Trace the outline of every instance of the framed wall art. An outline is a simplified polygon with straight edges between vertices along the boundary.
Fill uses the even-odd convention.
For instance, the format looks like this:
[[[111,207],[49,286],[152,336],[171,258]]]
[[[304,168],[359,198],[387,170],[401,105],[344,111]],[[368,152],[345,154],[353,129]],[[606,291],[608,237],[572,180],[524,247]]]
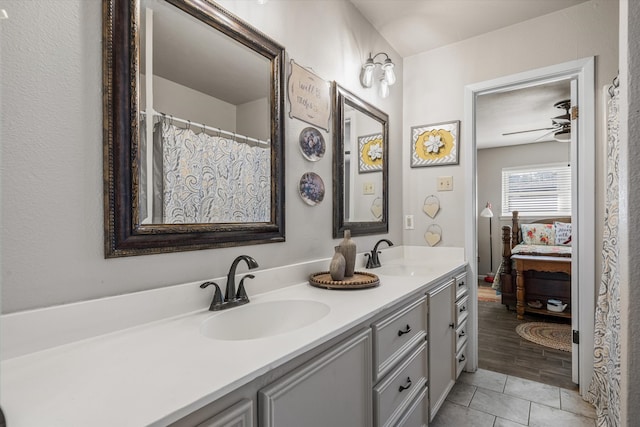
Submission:
[[[378,134],[367,135],[358,137],[359,157],[359,172],[362,173],[382,171],[383,165],[383,141],[382,134],[378,133]]]
[[[436,166],[445,165],[454,165],[459,164],[458,150],[459,142],[459,133],[460,121],[453,121],[426,125],[416,126],[411,128],[411,158],[410,167],[417,167]]]

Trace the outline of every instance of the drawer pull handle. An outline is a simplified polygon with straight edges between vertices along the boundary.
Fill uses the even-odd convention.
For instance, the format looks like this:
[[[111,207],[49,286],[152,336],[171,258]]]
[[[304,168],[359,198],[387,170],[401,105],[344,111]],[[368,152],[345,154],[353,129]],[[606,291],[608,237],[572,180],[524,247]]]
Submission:
[[[454,323],[450,323],[449,326],[449,327],[453,329],[454,327],[455,329],[455,324]]]
[[[407,385],[405,386],[399,386],[399,392],[401,392],[408,389],[412,386],[412,382],[410,378],[411,377],[407,377]]]
[[[460,338],[465,336],[466,335],[465,331],[462,331],[459,335],[458,337]]]
[[[398,332],[398,336],[401,336],[410,332],[411,332],[411,328],[410,325],[407,324],[407,325],[404,331],[403,330],[399,330]]]
[[[461,313],[466,311],[467,310],[466,306],[462,306],[459,311],[461,312]]]
[[[464,355],[463,354],[459,360],[460,363],[465,361],[466,359]]]
[[[463,281],[459,283],[458,286],[461,287],[465,285],[465,282]]]

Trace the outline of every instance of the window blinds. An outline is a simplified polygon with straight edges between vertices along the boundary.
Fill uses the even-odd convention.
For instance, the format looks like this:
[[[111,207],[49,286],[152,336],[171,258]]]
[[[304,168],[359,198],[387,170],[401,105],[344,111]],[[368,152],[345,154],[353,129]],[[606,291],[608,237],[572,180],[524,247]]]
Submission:
[[[565,163],[540,165],[502,169],[502,215],[509,216],[512,211],[518,211],[521,216],[571,216],[571,167]]]

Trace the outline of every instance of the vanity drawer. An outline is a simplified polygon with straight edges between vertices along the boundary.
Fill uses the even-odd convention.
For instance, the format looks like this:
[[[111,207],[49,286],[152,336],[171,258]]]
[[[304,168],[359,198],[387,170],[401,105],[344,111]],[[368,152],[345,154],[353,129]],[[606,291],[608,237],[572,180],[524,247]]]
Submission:
[[[456,379],[459,377],[462,371],[466,365],[467,354],[466,349],[467,351],[467,345],[465,344],[460,351],[457,352],[456,357]]]
[[[469,323],[465,320],[456,330],[456,353],[460,351],[460,350],[466,343],[468,339],[467,328],[467,323]]]
[[[466,273],[461,273],[463,274],[460,274],[455,277],[456,295],[456,300],[459,300],[462,296],[467,295],[468,291],[469,291],[469,287],[466,279],[467,277]]]
[[[406,410],[414,400],[419,393],[425,388],[427,377],[427,358],[426,341],[418,345],[401,364],[373,389],[375,425],[379,427],[395,425],[398,419]]]
[[[396,425],[396,427],[426,427],[428,424],[428,417],[427,388],[426,386],[416,398],[414,401],[400,419]]]
[[[374,372],[376,381],[388,373],[404,356],[408,351],[418,343],[425,341],[428,309],[426,296],[423,296],[372,325],[374,344]]]
[[[455,322],[456,328],[462,324],[466,320],[468,316],[468,302],[469,298],[468,295],[455,302],[457,303],[454,305],[456,306],[455,315]]]

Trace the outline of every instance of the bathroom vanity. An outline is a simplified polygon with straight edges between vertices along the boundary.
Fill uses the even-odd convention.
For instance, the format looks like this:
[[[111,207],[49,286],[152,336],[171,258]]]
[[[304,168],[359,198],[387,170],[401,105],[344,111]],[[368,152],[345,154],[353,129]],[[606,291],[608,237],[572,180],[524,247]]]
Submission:
[[[427,425],[440,406],[465,364],[467,300],[466,266],[461,248],[396,247],[384,250],[383,267],[373,270],[380,278],[380,287],[353,291],[324,290],[310,286],[303,278],[325,266],[327,259],[257,272],[248,291],[251,303],[215,314],[206,309],[211,293],[200,290],[197,283],[73,305],[3,316],[2,405],[11,426],[127,425],[222,426],[410,426]],[[166,317],[123,328],[128,316],[136,317],[134,307],[145,303],[150,312],[157,305],[199,306],[197,310],[167,317],[170,310],[163,306],[156,315]],[[35,340],[58,333],[59,341],[38,349]],[[107,330],[102,322],[113,317],[117,312],[121,329]],[[292,277],[299,282],[290,284],[282,277]],[[365,262],[360,254],[357,266]]]

